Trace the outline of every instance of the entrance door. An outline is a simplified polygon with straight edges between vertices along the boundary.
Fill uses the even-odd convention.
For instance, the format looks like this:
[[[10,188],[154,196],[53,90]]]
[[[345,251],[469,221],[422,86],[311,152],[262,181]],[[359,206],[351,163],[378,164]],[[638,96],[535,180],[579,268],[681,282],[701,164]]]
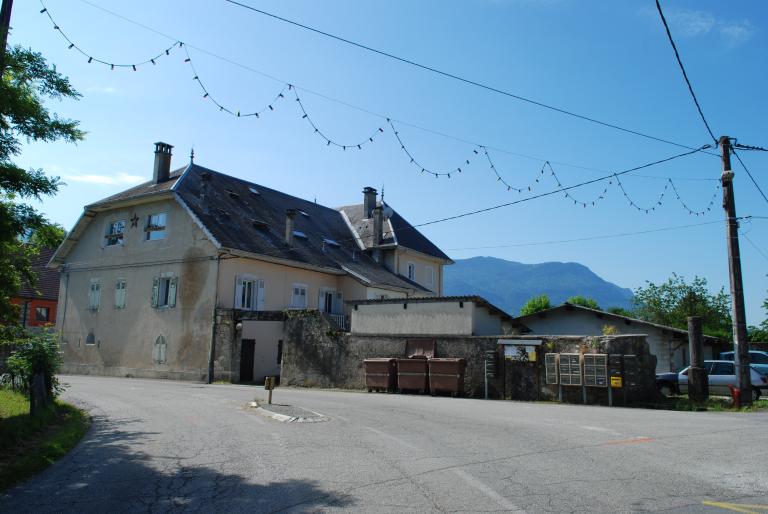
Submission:
[[[334,293],[326,291],[324,294],[324,310],[325,312],[330,314],[334,313],[333,304]]]
[[[240,375],[240,382],[252,382],[254,378],[254,363],[255,341],[254,339],[243,339],[241,342]]]

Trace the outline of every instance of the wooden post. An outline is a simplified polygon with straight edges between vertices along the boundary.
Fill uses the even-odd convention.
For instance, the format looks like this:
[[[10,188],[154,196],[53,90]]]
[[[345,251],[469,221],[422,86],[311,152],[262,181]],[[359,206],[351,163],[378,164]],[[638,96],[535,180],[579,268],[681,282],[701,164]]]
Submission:
[[[737,385],[740,391],[740,398],[743,405],[748,406],[752,404],[752,397],[751,374],[749,363],[749,344],[747,339],[746,320],[738,232],[738,221],[736,215],[733,181],[734,174],[731,168],[730,154],[731,148],[729,136],[722,136],[719,141],[722,151],[723,171],[721,177],[723,196],[723,206],[726,216],[727,241],[729,264],[730,289],[732,305],[732,315],[734,346],[734,356],[736,372]]]
[[[687,318],[688,324],[689,347],[690,359],[691,365],[688,372],[688,395],[690,400],[701,405],[705,403],[709,396],[708,391],[708,375],[704,368],[703,347],[702,318],[698,316],[691,316]]]

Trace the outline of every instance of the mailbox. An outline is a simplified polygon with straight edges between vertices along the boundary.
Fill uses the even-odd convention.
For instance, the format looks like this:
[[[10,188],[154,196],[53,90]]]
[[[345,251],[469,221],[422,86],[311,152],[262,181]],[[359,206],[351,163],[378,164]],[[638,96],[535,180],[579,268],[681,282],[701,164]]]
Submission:
[[[623,385],[623,379],[624,375],[623,368],[623,356],[619,354],[611,354],[608,359],[608,371],[610,378],[610,386],[613,388],[621,388]]]
[[[588,387],[608,387],[608,356],[605,354],[584,354],[584,385]]]
[[[547,385],[555,385],[559,383],[558,374],[558,354],[554,353],[546,353],[545,356],[545,381]]]
[[[582,379],[580,358],[580,354],[570,354],[562,353],[559,360],[560,378],[560,383],[565,386],[580,386],[582,383]]]
[[[639,366],[638,360],[636,355],[624,355],[624,387],[634,387],[638,386]]]
[[[485,364],[485,373],[486,377],[492,379],[496,377],[497,359],[497,354],[495,350],[492,350],[484,352]]]

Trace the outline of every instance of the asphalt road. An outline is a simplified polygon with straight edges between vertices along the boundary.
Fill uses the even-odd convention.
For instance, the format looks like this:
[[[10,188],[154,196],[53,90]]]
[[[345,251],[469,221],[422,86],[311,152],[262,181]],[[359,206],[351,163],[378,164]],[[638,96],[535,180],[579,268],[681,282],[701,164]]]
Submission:
[[[669,511],[678,512],[751,512],[768,503],[768,414],[693,413],[309,390],[277,389],[275,402],[308,408],[330,418],[320,423],[281,423],[255,412],[246,405],[256,396],[264,397],[262,388],[128,379],[66,376],[62,380],[70,386],[64,397],[90,410],[94,424],[80,445],[49,469],[0,498],[1,512],[253,512],[353,511],[358,512],[442,512],[446,511],[587,512]]]

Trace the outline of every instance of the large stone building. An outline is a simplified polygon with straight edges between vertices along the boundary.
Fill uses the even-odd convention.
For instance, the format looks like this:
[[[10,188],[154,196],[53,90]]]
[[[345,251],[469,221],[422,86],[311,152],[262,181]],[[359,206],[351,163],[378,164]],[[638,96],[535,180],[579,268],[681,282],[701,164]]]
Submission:
[[[442,295],[443,266],[453,261],[388,205],[377,200],[377,190],[365,187],[363,204],[333,209],[190,163],[171,173],[171,145],[156,143],[153,180],[86,206],[80,218],[51,260],[50,266],[62,271],[56,327],[60,330],[65,372],[189,379],[257,380],[278,372],[285,310],[318,309],[341,329],[348,327],[349,308],[344,301],[383,298],[401,298]]]

